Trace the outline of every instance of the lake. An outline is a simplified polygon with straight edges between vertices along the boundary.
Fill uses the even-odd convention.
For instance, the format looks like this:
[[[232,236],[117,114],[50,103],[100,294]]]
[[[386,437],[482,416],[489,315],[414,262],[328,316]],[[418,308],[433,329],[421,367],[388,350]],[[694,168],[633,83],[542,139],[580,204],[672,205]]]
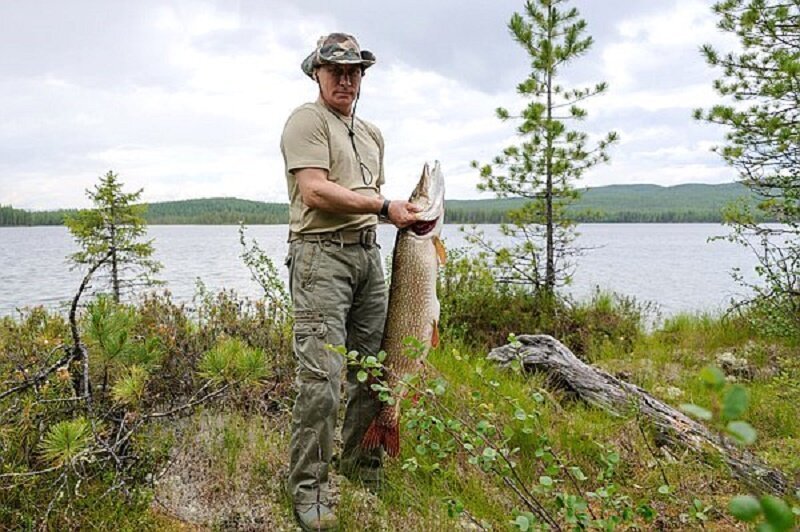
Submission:
[[[719,311],[733,298],[743,298],[744,290],[728,275],[732,267],[739,267],[752,281],[755,259],[745,248],[723,241],[708,242],[709,237],[725,234],[728,229],[716,224],[582,224],[576,245],[589,249],[579,259],[573,282],[568,291],[577,297],[586,297],[597,287],[657,303],[665,315],[683,311]],[[0,227],[0,315],[14,314],[15,309],[33,305],[60,308],[74,295],[83,274],[71,270],[65,256],[78,250],[66,228],[57,226],[43,227]],[[150,226],[148,236],[155,239],[156,257],[165,266],[159,276],[178,301],[191,301],[198,278],[210,289],[231,288],[242,294],[257,297],[261,291],[241,261],[237,226]],[[285,278],[283,263],[288,247],[286,242],[287,226],[262,226],[248,227],[248,236],[257,239],[260,245],[276,262]],[[446,246],[452,248],[466,245],[458,225],[445,225],[443,232]],[[384,257],[391,252],[394,239],[394,228],[382,224],[378,235]],[[498,225],[479,226],[488,236],[499,237]]]

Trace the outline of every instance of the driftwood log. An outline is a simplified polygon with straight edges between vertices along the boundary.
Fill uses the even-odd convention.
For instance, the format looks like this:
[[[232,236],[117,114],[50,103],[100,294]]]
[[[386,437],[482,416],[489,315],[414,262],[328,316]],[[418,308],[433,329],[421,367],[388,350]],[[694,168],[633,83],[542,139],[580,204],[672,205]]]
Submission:
[[[526,370],[545,373],[550,377],[552,385],[615,415],[623,415],[636,409],[664,435],[670,445],[686,448],[703,457],[719,456],[727,463],[733,474],[757,492],[782,495],[788,492],[788,482],[782,473],[761,463],[755,456],[738,446],[731,439],[708,430],[704,425],[657,399],[639,387],[621,380],[600,369],[590,366],[579,359],[562,343],[549,335],[519,335],[516,340],[522,345],[509,344],[493,349],[487,357],[503,365],[519,359]]]

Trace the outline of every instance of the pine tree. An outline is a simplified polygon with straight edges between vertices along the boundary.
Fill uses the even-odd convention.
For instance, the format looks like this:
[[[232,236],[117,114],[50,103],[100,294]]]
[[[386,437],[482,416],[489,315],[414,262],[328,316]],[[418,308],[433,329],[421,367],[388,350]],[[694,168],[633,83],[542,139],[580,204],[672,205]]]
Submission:
[[[514,13],[508,25],[513,38],[530,56],[531,71],[528,77],[517,86],[517,92],[531,102],[517,116],[502,108],[496,109],[500,120],[518,119],[517,133],[521,139],[521,144],[509,146],[489,164],[480,165],[473,161],[473,167],[481,169],[478,189],[492,191],[499,197],[521,197],[527,200],[523,206],[507,213],[508,223],[501,226],[502,233],[516,242],[511,248],[496,248],[479,234],[472,236],[472,241],[493,254],[501,280],[531,286],[536,292],[552,297],[557,286],[569,282],[573,265],[570,259],[579,251],[573,247],[575,222],[566,208],[580,196],[573,183],[589,168],[608,159],[606,148],[618,139],[616,133],[611,132],[593,148],[587,148],[587,134],[567,127],[567,121],[581,121],[587,114],[577,103],[606,90],[606,83],[598,83],[594,87],[571,89],[558,83],[561,69],[572,60],[586,53],[593,41],[591,37],[582,37],[587,25],[575,8],[560,9],[568,0],[530,0],[525,3],[524,14]]]
[[[771,307],[769,322],[776,324],[780,315],[788,317],[787,323],[800,332],[800,3],[796,0],[726,0],[713,5],[719,18],[719,28],[736,36],[740,44],[739,50],[722,55],[710,45],[703,45],[702,52],[710,66],[722,69],[722,78],[715,81],[714,86],[719,94],[733,102],[714,106],[708,110],[695,110],[695,117],[728,127],[725,146],[717,149],[721,156],[738,171],[740,182],[762,199],[755,209],[745,204],[733,205],[726,211],[726,222],[733,230],[728,239],[751,248],[758,260],[757,272],[766,284],[750,287],[755,290],[756,300]],[[761,220],[776,220],[780,225],[766,225]],[[734,274],[742,282],[740,271]]]
[[[146,235],[145,205],[137,204],[143,189],[133,193],[125,193],[117,175],[109,171],[92,190],[87,190],[87,195],[93,202],[95,208],[78,211],[65,217],[65,224],[81,248],[79,252],[73,254],[68,257],[77,266],[94,264],[108,254],[110,259],[100,268],[109,283],[114,301],[119,302],[123,292],[139,286],[148,286],[160,283],[153,276],[162,268],[161,264],[151,258],[154,251],[152,240],[144,241],[140,240]]]

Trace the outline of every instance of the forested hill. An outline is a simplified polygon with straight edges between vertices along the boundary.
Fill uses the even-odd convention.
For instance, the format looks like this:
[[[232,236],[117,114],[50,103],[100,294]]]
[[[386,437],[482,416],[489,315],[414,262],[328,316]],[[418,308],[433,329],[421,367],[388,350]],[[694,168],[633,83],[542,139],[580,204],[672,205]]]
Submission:
[[[718,185],[689,184],[666,187],[655,185],[614,185],[586,189],[579,201],[571,208],[578,222],[721,222],[723,206],[741,197],[753,201],[746,188],[736,182]],[[243,220],[246,224],[283,224],[288,222],[288,205],[283,203],[269,203],[231,198],[209,198],[190,200],[150,203],[146,216],[149,224],[236,224]],[[447,202],[447,223],[500,223],[509,209],[518,208],[524,201],[520,199],[487,199],[483,200],[451,200]],[[27,211],[0,205],[0,226],[21,225],[59,225],[69,210],[47,211]]]
[[[736,182],[718,185],[698,184],[688,184],[665,187],[654,185],[614,185],[585,189],[580,199],[570,208],[578,222],[643,223],[721,222],[723,208],[731,202],[741,199],[754,203],[753,195],[744,187]],[[509,209],[517,208],[524,203],[522,199],[490,200],[452,200],[447,203],[447,218],[450,223],[498,223]]]

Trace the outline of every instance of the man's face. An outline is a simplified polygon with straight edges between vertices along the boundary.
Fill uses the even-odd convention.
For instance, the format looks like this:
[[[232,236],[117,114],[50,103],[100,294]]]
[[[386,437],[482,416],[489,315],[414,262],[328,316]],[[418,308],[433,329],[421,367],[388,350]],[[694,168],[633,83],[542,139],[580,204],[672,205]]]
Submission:
[[[349,115],[354,101],[358,93],[362,75],[361,65],[324,65],[316,70],[323,100],[330,106],[343,114]]]

